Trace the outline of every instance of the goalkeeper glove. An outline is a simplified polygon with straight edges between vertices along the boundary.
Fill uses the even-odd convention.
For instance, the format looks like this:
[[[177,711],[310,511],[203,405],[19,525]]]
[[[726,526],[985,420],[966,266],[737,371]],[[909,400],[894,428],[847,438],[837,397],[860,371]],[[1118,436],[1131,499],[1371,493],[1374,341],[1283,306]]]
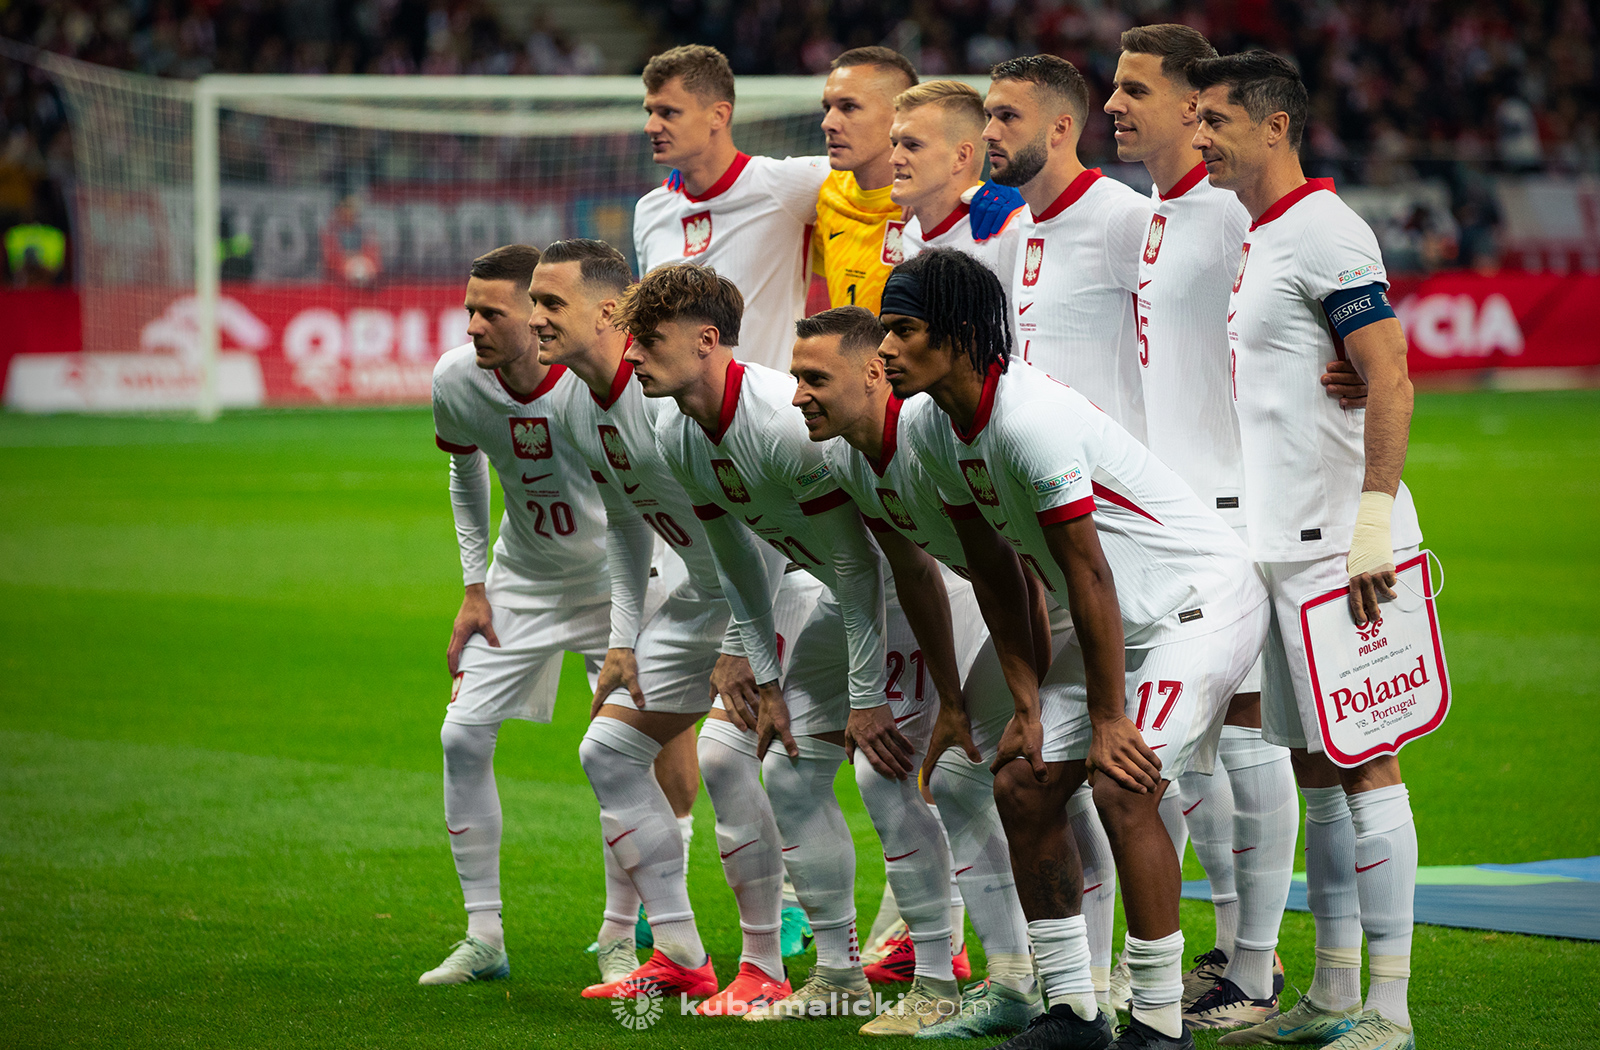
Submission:
[[[969,191],[969,220],[974,240],[980,242],[988,239],[1002,230],[1014,212],[1025,204],[1018,189],[999,185],[991,181]]]

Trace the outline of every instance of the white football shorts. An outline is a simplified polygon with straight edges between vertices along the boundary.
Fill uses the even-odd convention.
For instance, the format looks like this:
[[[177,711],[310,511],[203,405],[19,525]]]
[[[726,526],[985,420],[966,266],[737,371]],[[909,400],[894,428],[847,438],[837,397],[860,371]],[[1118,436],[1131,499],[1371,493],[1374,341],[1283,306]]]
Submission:
[[[1262,603],[1220,630],[1143,649],[1125,650],[1125,711],[1160,760],[1162,778],[1171,781],[1188,772],[1211,773],[1228,704],[1262,650],[1269,617],[1268,601]],[[1088,756],[1092,734],[1087,703],[1086,678],[1082,652],[1072,635],[1058,650],[1040,691],[1044,738],[1042,758],[1048,762],[1083,760]]]
[[[709,683],[731,614],[725,598],[708,596],[691,582],[684,581],[662,600],[641,629],[635,650],[640,686],[646,700],[646,712],[705,713],[712,706]],[[610,693],[605,702],[633,709],[634,700],[625,687]]]
[[[609,642],[610,628],[610,599],[595,602],[587,594],[581,602],[556,594],[541,593],[538,585],[522,579],[493,563],[486,578],[486,595],[492,609],[494,630],[501,645],[494,649],[481,634],[472,636],[464,647],[444,721],[465,725],[497,724],[508,719],[550,722],[559,685],[563,653],[570,651],[584,655],[591,688],[596,681]]]
[[[1300,620],[1300,609],[1305,601],[1349,584],[1346,553],[1303,562],[1258,564],[1268,588],[1271,613],[1263,657],[1262,704],[1263,739],[1276,745],[1323,753],[1324,749]],[[1398,562],[1417,555],[1418,545],[1394,552]]]

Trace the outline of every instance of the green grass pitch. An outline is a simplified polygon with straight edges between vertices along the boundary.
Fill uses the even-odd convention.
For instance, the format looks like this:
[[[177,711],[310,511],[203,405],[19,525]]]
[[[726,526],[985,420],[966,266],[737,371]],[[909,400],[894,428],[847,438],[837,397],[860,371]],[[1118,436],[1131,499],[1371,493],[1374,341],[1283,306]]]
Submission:
[[[580,1000],[602,898],[594,802],[575,757],[587,703],[579,681],[569,676],[554,725],[509,724],[497,763],[506,817],[503,882],[513,975],[507,982],[420,989],[415,977],[439,961],[465,925],[442,822],[438,728],[449,686],[442,654],[460,591],[442,455],[434,449],[426,411],[232,414],[213,426],[175,419],[0,418],[0,1045],[11,1047],[675,1047],[856,1045],[848,1020],[761,1027],[670,1015],[643,1033],[621,1028],[606,1003]],[[1594,854],[1600,835],[1593,757],[1600,752],[1600,547],[1600,393],[1423,395],[1406,475],[1448,576],[1441,604],[1456,698],[1448,724],[1404,753],[1425,864],[1509,862]],[[1595,1046],[1600,945],[1419,926],[1411,995],[1421,1045],[1430,1048]],[[691,863],[692,891],[708,947],[724,977],[736,967],[739,934],[702,791]],[[868,923],[882,887],[873,834],[848,779],[840,783],[862,858],[857,899]],[[1309,983],[1311,920],[1291,913],[1280,945],[1292,987]],[[1210,906],[1184,903],[1189,953],[1210,946]]]

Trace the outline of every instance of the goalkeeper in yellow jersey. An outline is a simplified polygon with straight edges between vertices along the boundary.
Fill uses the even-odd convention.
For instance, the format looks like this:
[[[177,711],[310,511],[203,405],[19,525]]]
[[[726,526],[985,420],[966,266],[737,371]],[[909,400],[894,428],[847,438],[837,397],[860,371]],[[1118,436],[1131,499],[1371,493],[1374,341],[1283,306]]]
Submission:
[[[826,280],[830,306],[856,305],[877,312],[889,270],[903,260],[900,236],[909,215],[889,198],[894,176],[890,130],[895,116],[894,97],[918,83],[917,71],[905,57],[888,48],[873,46],[848,50],[835,59],[823,92],[824,130],[831,172],[818,194],[816,222],[812,236],[812,271]],[[997,229],[1022,202],[1018,193],[1011,188],[985,184],[971,203],[974,230],[991,222]]]

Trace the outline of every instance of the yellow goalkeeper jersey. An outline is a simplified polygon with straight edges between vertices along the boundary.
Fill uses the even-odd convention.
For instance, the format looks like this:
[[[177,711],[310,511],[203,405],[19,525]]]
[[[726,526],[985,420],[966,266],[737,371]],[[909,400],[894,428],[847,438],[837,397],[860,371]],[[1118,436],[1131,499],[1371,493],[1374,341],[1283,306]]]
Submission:
[[[890,269],[903,259],[901,243],[902,208],[890,200],[891,186],[869,191],[860,188],[852,171],[832,171],[818,193],[817,220],[812,237],[812,270],[826,280],[831,306],[857,305],[878,313],[882,292]]]

